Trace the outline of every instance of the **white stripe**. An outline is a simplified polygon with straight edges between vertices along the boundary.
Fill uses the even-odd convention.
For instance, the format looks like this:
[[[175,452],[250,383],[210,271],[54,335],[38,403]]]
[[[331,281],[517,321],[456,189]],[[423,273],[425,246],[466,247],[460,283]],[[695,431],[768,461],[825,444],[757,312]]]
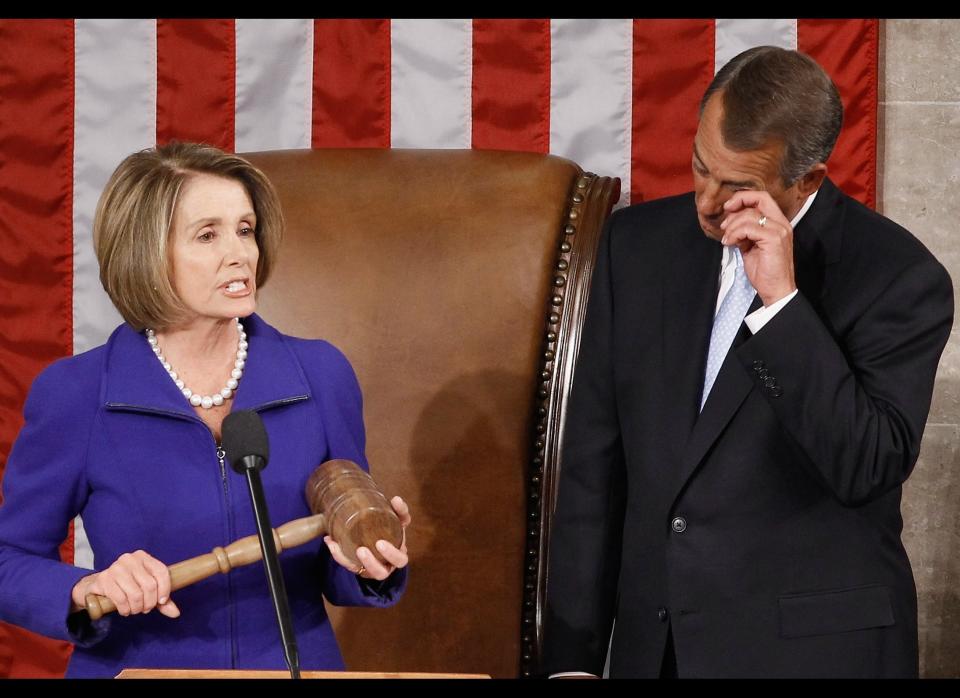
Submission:
[[[397,148],[470,148],[472,140],[472,21],[467,19],[393,19],[391,25],[391,146]]]
[[[623,194],[617,207],[629,204],[631,164],[632,120],[632,19],[556,19],[551,21],[551,85],[550,152],[574,160],[586,171],[621,178]]]
[[[73,288],[74,352],[79,353],[103,343],[121,319],[102,288],[92,240],[92,223],[97,202],[107,180],[122,158],[133,152],[156,144],[156,21],[151,19],[77,19],[75,23],[75,90],[73,236],[74,246],[74,284]]]
[[[74,517],[74,560],[73,564],[77,567],[88,569],[95,569],[95,558],[89,543],[81,516]]]
[[[75,21],[74,185],[73,194],[73,332],[74,352],[79,353],[103,343],[121,319],[102,287],[92,239],[92,223],[97,201],[108,178],[123,157],[137,150],[155,145],[156,134],[156,21],[151,19],[106,20],[102,19],[80,19]],[[75,530],[75,565],[93,568],[94,560],[78,518]]]
[[[755,46],[770,45],[793,50],[797,50],[797,19],[715,19],[715,71],[719,71],[725,63],[740,53]]]
[[[308,19],[237,19],[235,23],[236,41],[236,95],[235,150],[241,152],[310,147],[312,130],[313,46],[313,21]]]

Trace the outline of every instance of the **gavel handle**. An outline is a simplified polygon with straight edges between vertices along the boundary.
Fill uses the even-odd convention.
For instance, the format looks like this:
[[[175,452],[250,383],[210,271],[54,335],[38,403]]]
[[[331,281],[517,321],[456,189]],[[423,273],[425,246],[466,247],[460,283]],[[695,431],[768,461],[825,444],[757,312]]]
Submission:
[[[250,535],[234,542],[225,547],[216,547],[209,553],[174,564],[169,567],[172,592],[219,573],[227,574],[232,569],[263,559],[258,535]],[[294,520],[272,530],[278,554],[287,549],[298,546],[323,535],[328,531],[324,514],[316,514],[311,516]],[[87,594],[85,608],[92,620],[97,620],[108,613],[115,611],[116,607],[108,597],[96,594]]]

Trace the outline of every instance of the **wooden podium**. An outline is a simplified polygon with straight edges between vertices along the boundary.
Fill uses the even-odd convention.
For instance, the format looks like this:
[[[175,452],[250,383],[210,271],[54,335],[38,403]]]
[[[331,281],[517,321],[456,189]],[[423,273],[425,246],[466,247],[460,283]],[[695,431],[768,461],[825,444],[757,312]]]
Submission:
[[[130,668],[120,672],[115,678],[120,679],[290,679],[289,672],[280,670],[199,670],[159,669],[144,669]],[[480,674],[393,672],[318,671],[301,671],[302,679],[490,679],[490,675]]]

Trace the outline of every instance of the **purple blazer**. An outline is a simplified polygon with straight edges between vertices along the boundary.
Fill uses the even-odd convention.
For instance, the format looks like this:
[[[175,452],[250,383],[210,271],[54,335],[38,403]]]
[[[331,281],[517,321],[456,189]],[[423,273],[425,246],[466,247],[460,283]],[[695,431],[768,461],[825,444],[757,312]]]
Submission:
[[[66,673],[68,677],[111,677],[126,667],[285,669],[285,664],[263,566],[257,563],[200,582],[172,594],[183,615],[171,620],[156,612],[124,618],[113,613],[95,624],[68,622],[71,588],[90,571],[60,562],[57,551],[75,514],[81,514],[98,570],[109,566],[120,554],[142,549],[169,565],[257,532],[244,477],[219,463],[216,441],[155,358],[144,336],[124,324],[117,328],[104,346],[54,363],[37,377],[24,408],[25,422],[7,462],[0,508],[0,619],[45,635],[77,643]],[[250,350],[233,409],[254,409],[261,415],[270,439],[270,462],[261,473],[274,526],[310,514],[303,494],[307,478],[320,463],[333,458],[351,459],[366,468],[361,391],[349,361],[328,342],[285,337],[254,314],[244,322]],[[361,580],[334,562],[320,539],[282,553],[281,561],[303,669],[338,669],[344,666],[321,597],[336,605],[387,606],[396,603],[406,584],[406,569],[381,582]]]

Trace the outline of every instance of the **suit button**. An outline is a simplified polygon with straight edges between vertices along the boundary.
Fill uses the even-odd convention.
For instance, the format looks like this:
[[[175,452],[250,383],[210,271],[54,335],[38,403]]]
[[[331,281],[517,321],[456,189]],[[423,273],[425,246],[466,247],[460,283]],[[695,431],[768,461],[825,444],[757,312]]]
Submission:
[[[775,388],[777,385],[776,379],[771,376],[764,379],[764,386],[767,388]]]
[[[757,371],[757,376],[762,380],[766,379],[770,375],[768,370],[764,368]]]
[[[672,530],[677,533],[681,533],[685,531],[687,527],[687,521],[682,517],[675,517],[671,523]]]
[[[765,363],[761,360],[757,359],[759,360],[754,360],[752,365],[754,370],[758,372],[764,368],[765,367]]]
[[[658,618],[661,622],[666,622],[669,616],[668,610],[664,607],[660,607],[657,612]]]
[[[779,397],[783,394],[783,390],[780,386],[776,386],[771,388],[769,392],[772,397]]]

